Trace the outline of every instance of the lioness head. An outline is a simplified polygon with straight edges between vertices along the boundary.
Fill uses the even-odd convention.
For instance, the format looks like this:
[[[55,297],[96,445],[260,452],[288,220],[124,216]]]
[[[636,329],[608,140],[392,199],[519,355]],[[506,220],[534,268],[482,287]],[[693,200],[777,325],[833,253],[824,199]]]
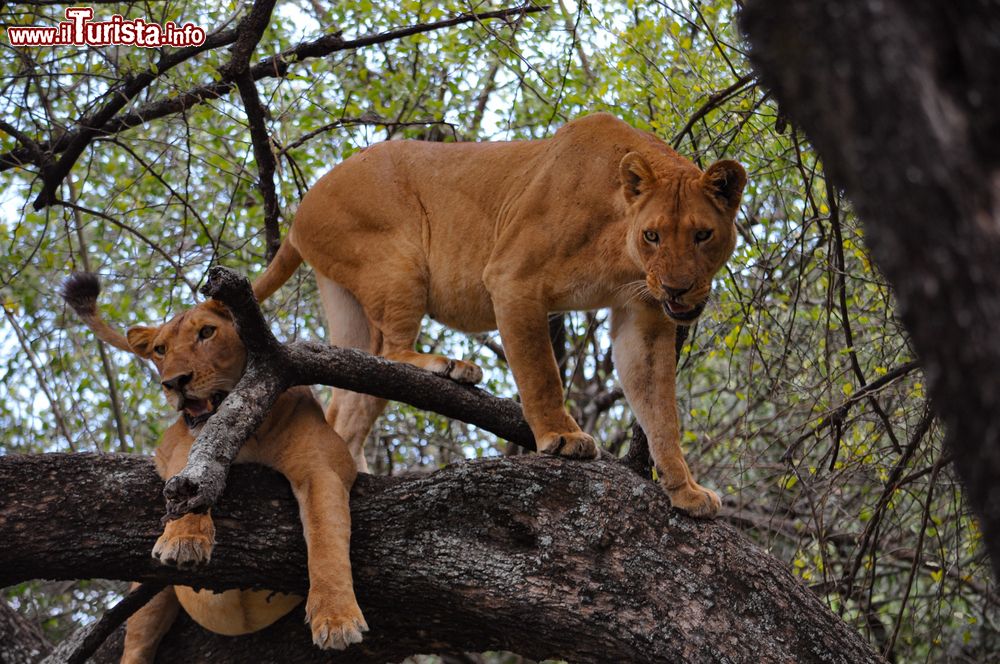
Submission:
[[[734,220],[746,180],[746,173],[739,163],[729,160],[718,161],[703,173],[694,168],[681,168],[672,164],[667,175],[659,174],[640,153],[630,152],[621,160],[619,168],[622,188],[631,219],[628,240],[629,253],[645,273],[647,289],[661,304],[666,314],[680,324],[690,324],[702,313],[710,293],[713,277],[733,252],[736,239]]]
[[[188,427],[193,428],[207,420],[240,379],[245,368],[246,354],[244,346],[237,333],[228,309],[219,303],[210,300],[180,314],[160,327],[134,326],[127,331],[127,343],[137,355],[152,360],[160,375],[162,388],[167,398],[177,409],[182,411]]]

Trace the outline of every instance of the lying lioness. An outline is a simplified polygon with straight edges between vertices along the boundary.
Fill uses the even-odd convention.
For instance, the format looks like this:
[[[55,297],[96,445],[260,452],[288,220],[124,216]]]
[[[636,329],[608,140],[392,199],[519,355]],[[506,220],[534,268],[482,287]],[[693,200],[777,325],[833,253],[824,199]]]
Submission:
[[[277,257],[253,286],[261,301],[288,279],[304,258],[315,270],[333,344],[359,348],[470,384],[480,380],[483,372],[472,363],[413,351],[424,314],[461,331],[479,332],[498,328],[540,452],[582,458],[595,457],[596,445],[565,410],[559,374],[549,340],[547,318],[550,312],[611,307],[614,357],[626,397],[648,437],[661,480],[675,506],[697,516],[712,517],[721,505],[715,493],[696,484],[681,454],[675,398],[674,326],[691,324],[703,311],[714,277],[735,247],[734,220],[746,180],[744,169],[735,161],[718,161],[704,173],[652,134],[638,131],[609,115],[597,114],[569,122],[550,139],[491,143],[438,143],[392,141],[374,145],[349,158],[320,179],[305,196]],[[326,417],[346,440],[360,468],[366,469],[362,443],[385,401],[336,389]]]
[[[243,447],[235,462],[258,462],[280,471],[289,481],[299,505],[308,554],[309,591],[305,609],[317,647],[341,649],[362,640],[362,633],[368,629],[354,595],[349,554],[350,529],[349,494],[357,470],[345,443],[325,420],[321,408],[308,388],[300,386],[281,395],[254,436]],[[95,304],[101,287],[94,275],[76,274],[65,282],[62,295],[99,338],[123,350],[155,362],[166,398],[182,415],[164,434],[155,454],[156,471],[166,480],[184,468],[192,444],[200,429],[243,374],[246,355],[227,308],[214,301],[203,302],[159,327],[132,327],[125,338],[102,319]],[[122,662],[152,662],[159,642],[173,622],[179,605],[200,625],[219,634],[240,635],[267,627],[301,602],[302,597],[261,590],[196,591],[188,587],[177,586],[166,589],[128,620]],[[214,525],[210,514],[190,514],[167,523],[151,554],[163,564],[184,568],[209,563],[214,543]]]

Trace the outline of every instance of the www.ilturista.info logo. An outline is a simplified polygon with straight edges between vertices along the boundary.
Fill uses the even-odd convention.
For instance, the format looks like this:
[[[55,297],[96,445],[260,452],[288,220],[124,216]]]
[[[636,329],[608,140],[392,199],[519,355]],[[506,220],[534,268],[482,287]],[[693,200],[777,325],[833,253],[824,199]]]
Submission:
[[[205,30],[191,23],[178,25],[170,20],[163,25],[147,22],[142,19],[126,19],[116,14],[107,21],[92,22],[94,11],[92,7],[72,7],[65,10],[66,21],[61,21],[56,27],[16,26],[6,28],[8,40],[12,46],[41,46],[86,45],[96,46],[125,45],[149,48],[198,46],[204,43],[206,36]]]

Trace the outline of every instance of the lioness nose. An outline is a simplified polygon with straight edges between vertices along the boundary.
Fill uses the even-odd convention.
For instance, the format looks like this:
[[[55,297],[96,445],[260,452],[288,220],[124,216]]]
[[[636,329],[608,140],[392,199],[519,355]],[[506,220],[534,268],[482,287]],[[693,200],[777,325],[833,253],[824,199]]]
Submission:
[[[675,300],[679,298],[686,293],[691,290],[691,286],[681,288],[677,288],[666,286],[668,285],[663,284],[663,288],[664,290],[670,298]]]
[[[166,388],[178,391],[180,391],[192,380],[192,373],[187,373],[178,375],[162,381],[161,384]]]

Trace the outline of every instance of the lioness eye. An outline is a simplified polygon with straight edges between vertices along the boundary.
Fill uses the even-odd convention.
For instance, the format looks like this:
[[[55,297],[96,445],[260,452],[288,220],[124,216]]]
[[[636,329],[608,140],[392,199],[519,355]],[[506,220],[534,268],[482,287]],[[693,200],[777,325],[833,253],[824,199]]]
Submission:
[[[154,353],[161,356],[165,354],[165,346],[161,344],[154,347]]]
[[[648,242],[654,244],[658,243],[659,239],[659,236],[657,232],[652,230],[646,230],[643,234],[644,239]]]
[[[702,230],[695,233],[695,240],[698,244],[707,240],[712,236],[713,232],[712,230]]]
[[[198,335],[199,339],[204,340],[209,338],[215,334],[216,327],[208,325],[202,327],[199,331]]]

